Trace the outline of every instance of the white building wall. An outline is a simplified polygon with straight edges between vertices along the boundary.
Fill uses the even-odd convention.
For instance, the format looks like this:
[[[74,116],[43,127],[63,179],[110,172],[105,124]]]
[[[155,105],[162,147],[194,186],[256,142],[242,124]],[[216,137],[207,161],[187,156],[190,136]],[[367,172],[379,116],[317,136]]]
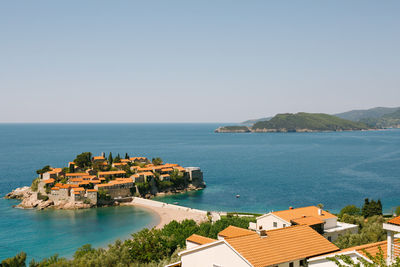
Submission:
[[[271,214],[267,214],[265,217],[258,219],[257,220],[257,230],[259,230],[261,225],[263,230],[269,230],[281,228],[291,226],[290,222],[287,222]],[[277,225],[277,227],[274,227],[274,221]]]
[[[199,244],[194,243],[187,240],[186,241],[186,249],[189,249],[199,246]]]
[[[324,229],[328,229],[336,227],[337,223],[337,219],[336,217],[334,218],[325,219]]]
[[[185,254],[181,255],[182,267],[247,267],[251,266],[229,247],[224,243],[218,244]]]

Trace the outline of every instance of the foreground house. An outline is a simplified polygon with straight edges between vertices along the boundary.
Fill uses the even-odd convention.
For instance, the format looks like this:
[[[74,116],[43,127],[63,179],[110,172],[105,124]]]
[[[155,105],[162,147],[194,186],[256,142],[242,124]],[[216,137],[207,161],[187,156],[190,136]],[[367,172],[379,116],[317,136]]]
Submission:
[[[179,254],[182,261],[168,266],[194,267],[246,267],[250,266],[261,267],[268,266],[293,267],[306,266],[308,258],[337,251],[340,249],[327,240],[310,227],[306,225],[300,225],[267,231],[263,230],[256,232],[231,226],[222,231],[218,235],[219,240],[216,240],[195,235],[190,236],[186,241],[187,249]]]
[[[294,225],[308,225],[328,239],[330,241],[336,240],[339,236],[348,233],[346,232],[354,233],[358,233],[358,226],[356,225],[340,222],[336,216],[315,206],[308,206],[310,207],[292,208],[286,210],[271,212],[258,217],[256,223],[250,223],[249,229],[256,230],[269,230],[287,227]]]

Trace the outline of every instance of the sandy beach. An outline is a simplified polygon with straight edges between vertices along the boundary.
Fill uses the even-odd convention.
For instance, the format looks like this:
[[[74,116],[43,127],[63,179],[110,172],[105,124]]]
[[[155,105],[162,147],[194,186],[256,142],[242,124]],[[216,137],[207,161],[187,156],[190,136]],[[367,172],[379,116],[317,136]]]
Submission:
[[[191,219],[199,223],[203,222],[208,220],[206,211],[198,210],[176,205],[169,204],[161,202],[145,199],[135,197],[132,202],[125,203],[122,205],[130,205],[145,208],[150,210],[159,216],[159,222],[156,226],[157,230],[161,228],[165,225],[174,220],[178,221],[178,222],[182,221],[186,219]]]

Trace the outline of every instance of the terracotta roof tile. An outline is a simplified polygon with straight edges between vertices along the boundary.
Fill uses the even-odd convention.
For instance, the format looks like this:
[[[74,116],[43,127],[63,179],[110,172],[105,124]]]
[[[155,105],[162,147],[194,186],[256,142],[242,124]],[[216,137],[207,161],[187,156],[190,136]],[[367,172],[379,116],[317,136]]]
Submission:
[[[397,217],[396,217],[388,221],[387,223],[398,225],[400,225],[400,216],[399,216]]]
[[[308,226],[292,226],[284,228],[266,231],[267,235],[266,237],[261,237],[257,234],[249,234],[236,237],[225,238],[226,241],[255,267],[261,267],[279,264],[296,260],[333,252],[340,249]]]
[[[271,213],[289,222],[292,220],[304,217],[305,216],[311,216],[322,220],[332,218],[336,218],[336,216],[328,212],[322,210],[322,214],[320,216],[318,213],[319,208],[315,206],[311,206],[307,207],[303,207],[299,208],[280,211],[273,212]]]
[[[323,224],[324,222],[324,221],[318,218],[311,216],[307,216],[305,217],[299,218],[291,220],[291,222],[294,222],[295,224],[302,225],[310,225]]]
[[[55,182],[55,179],[51,178],[50,179],[44,180],[42,181],[46,184],[50,184]]]
[[[213,242],[218,240],[216,240],[211,238],[201,236],[201,235],[194,234],[192,235],[185,240],[192,242],[193,243],[195,243],[201,245]]]
[[[240,236],[249,235],[258,235],[256,232],[249,230],[241,228],[234,226],[229,226],[222,231],[218,233],[218,237],[219,236],[226,238],[236,237]]]

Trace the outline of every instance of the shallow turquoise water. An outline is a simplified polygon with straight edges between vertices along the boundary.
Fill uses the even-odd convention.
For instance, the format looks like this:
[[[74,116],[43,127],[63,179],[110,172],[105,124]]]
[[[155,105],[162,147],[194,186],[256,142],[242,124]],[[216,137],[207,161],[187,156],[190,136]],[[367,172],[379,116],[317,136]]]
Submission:
[[[208,210],[246,211],[265,212],[272,210],[285,209],[289,206],[301,206],[323,203],[326,209],[336,211],[348,204],[361,205],[365,197],[382,200],[385,211],[389,212],[394,207],[400,205],[400,130],[357,132],[325,133],[224,134],[212,133],[218,124],[0,124],[0,195],[4,195],[13,188],[29,184],[35,176],[35,170],[47,164],[62,166],[80,152],[89,151],[94,153],[107,152],[153,157],[160,156],[167,162],[177,162],[184,166],[198,166],[202,168],[207,187],[204,191],[162,198],[166,202],[178,202],[183,205]],[[15,201],[0,199],[0,259],[22,250],[37,258],[57,253],[68,256],[78,247],[89,242],[100,247],[120,237],[127,237],[130,233],[154,222],[154,218],[151,214],[128,207],[96,209],[81,211],[44,211],[20,210],[11,208]],[[235,194],[241,194],[240,198],[235,198]]]

